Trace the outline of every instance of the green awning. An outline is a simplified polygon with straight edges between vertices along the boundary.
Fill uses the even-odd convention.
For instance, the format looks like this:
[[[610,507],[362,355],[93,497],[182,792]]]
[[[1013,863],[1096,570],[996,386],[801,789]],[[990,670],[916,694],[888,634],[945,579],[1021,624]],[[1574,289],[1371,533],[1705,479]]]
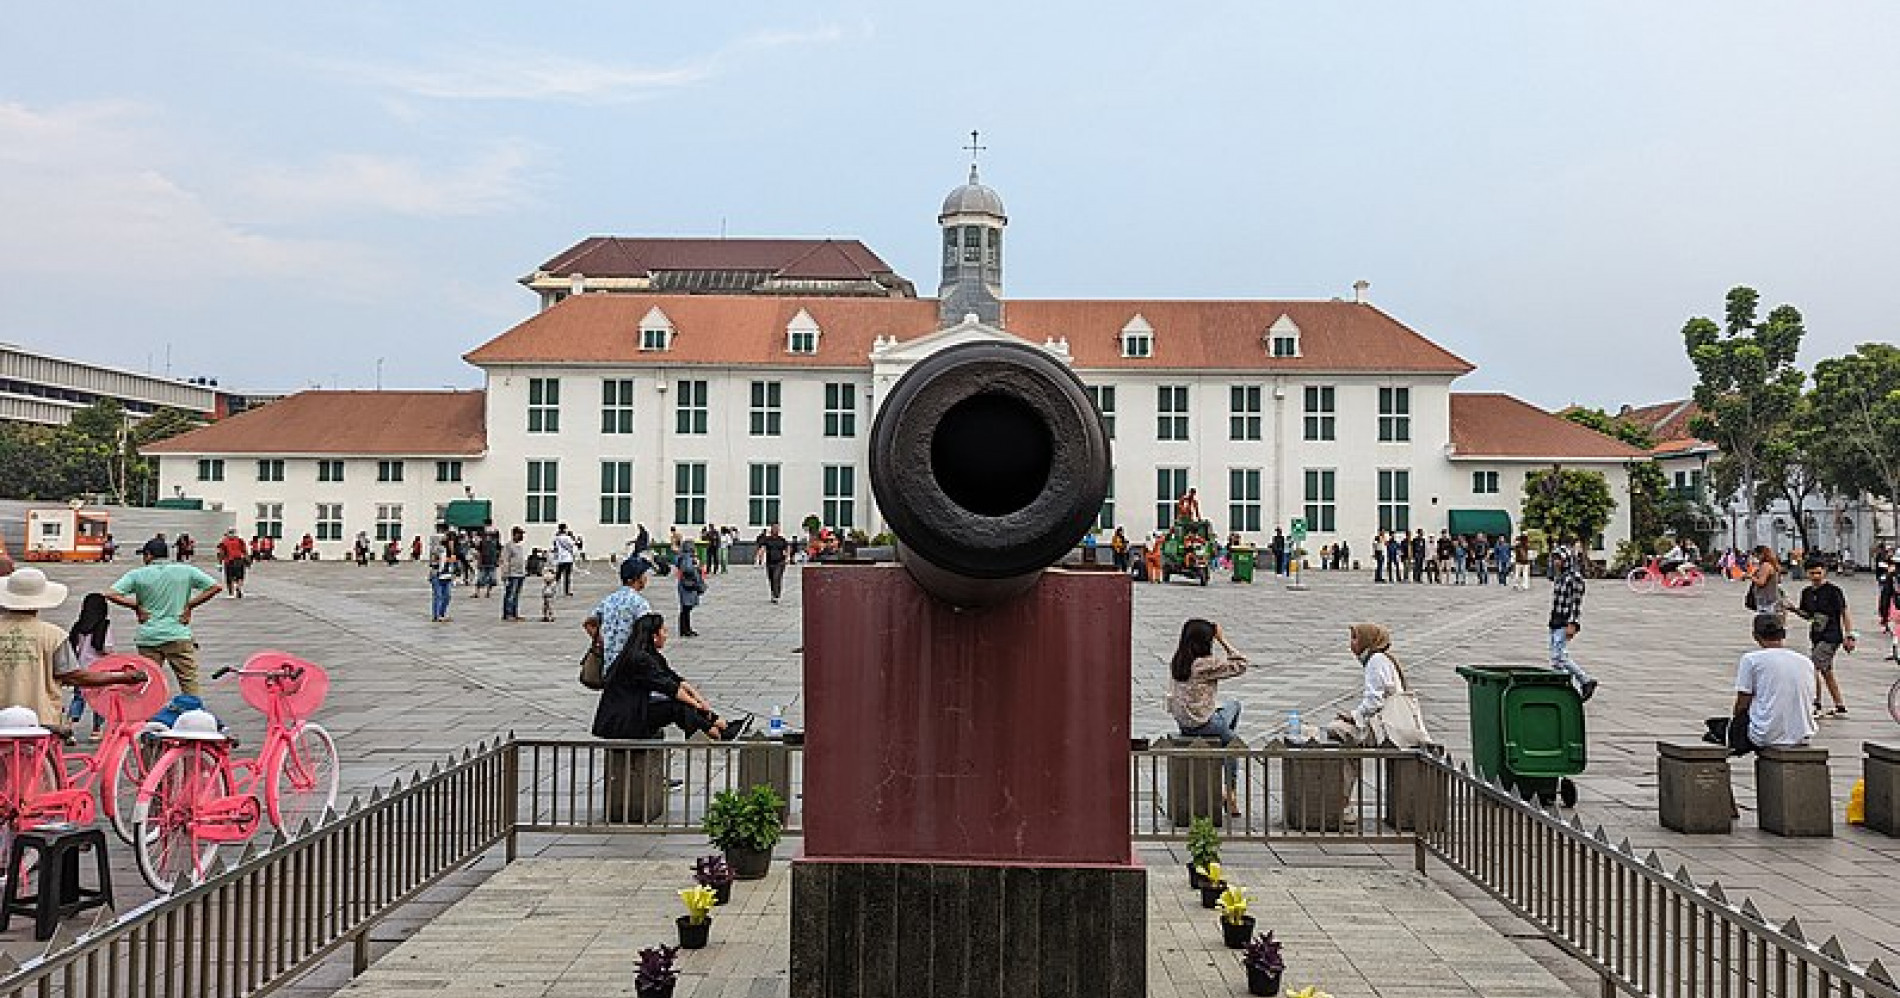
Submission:
[[[181,498],[166,498],[158,499],[154,504],[154,508],[180,510],[203,510],[205,504],[202,498]]]
[[[1491,538],[1511,536],[1511,519],[1509,513],[1501,510],[1450,510],[1448,528],[1452,535],[1473,535],[1482,533]]]
[[[456,528],[467,528],[480,527],[491,518],[491,503],[487,500],[454,500],[447,504],[445,516],[448,526]]]

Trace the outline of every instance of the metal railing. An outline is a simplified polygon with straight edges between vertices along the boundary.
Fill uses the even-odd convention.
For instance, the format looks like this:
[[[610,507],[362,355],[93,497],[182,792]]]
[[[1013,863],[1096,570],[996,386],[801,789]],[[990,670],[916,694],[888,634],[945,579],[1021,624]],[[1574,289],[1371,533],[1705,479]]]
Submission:
[[[41,955],[20,966],[0,956],[0,996],[98,998],[242,997],[275,991],[348,944],[357,973],[369,963],[368,932],[395,909],[500,844],[512,861],[519,833],[678,833],[695,831],[718,791],[766,782],[787,798],[787,834],[802,830],[803,747],[772,742],[618,742],[514,738],[511,734],[355,802],[297,838],[252,848],[196,884],[74,935],[63,927]],[[1193,816],[1216,819],[1228,841],[1411,844],[1420,869],[1431,855],[1484,890],[1600,976],[1603,995],[1856,996],[1900,998],[1900,991],[1880,963],[1857,968],[1834,938],[1815,945],[1794,921],[1772,926],[1750,903],[1732,904],[1717,885],[1699,886],[1685,869],[1669,873],[1657,859],[1565,822],[1443,760],[1394,749],[1323,749],[1273,743],[1261,748],[1133,747],[1130,758],[1132,836],[1149,842],[1184,839]],[[1226,814],[1224,769],[1231,760],[1236,815]]]
[[[1818,944],[1807,938],[1796,919],[1772,925],[1751,902],[1732,903],[1717,882],[1701,886],[1684,866],[1670,872],[1654,851],[1641,858],[1626,838],[1614,845],[1601,826],[1590,832],[1575,818],[1568,822],[1522,799],[1499,784],[1483,781],[1443,760],[1424,762],[1433,797],[1442,802],[1441,819],[1420,825],[1420,846],[1546,935],[1549,939],[1599,975],[1602,995],[1685,996],[1805,996],[1900,998],[1892,977],[1877,960],[1863,968],[1851,963],[1835,937]]]

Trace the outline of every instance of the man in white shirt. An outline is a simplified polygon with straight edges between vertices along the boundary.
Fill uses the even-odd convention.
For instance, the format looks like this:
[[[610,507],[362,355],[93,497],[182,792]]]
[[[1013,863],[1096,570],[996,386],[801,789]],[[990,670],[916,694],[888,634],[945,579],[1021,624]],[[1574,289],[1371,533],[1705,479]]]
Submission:
[[[579,548],[575,538],[565,523],[560,523],[552,542],[553,558],[557,579],[562,588],[564,596],[572,597],[572,576]]]
[[[1772,615],[1756,616],[1752,630],[1759,649],[1741,656],[1735,683],[1736,693],[1732,717],[1709,719],[1706,740],[1728,745],[1732,755],[1744,755],[1761,748],[1806,745],[1818,729],[1809,708],[1816,694],[1815,671],[1809,658],[1784,647],[1785,626]]]

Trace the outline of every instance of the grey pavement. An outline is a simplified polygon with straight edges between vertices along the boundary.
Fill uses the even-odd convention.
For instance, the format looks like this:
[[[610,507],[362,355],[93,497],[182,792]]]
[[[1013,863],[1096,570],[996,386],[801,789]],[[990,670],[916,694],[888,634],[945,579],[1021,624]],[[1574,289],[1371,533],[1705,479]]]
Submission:
[[[320,662],[333,674],[330,701],[318,717],[336,736],[344,761],[344,795],[363,793],[487,736],[507,731],[586,736],[595,698],[574,681],[584,643],[578,621],[615,582],[611,565],[595,563],[576,579],[576,597],[557,600],[557,623],[499,621],[499,598],[472,599],[458,587],[447,624],[430,623],[425,573],[410,561],[395,567],[277,562],[254,567],[247,600],[221,599],[201,609],[196,623],[206,665],[235,664],[260,647],[280,648]],[[1900,842],[1841,824],[1831,840],[1785,840],[1755,829],[1753,769],[1737,764],[1733,776],[1743,816],[1733,835],[1690,837],[1662,830],[1656,823],[1654,740],[1697,738],[1702,718],[1727,712],[1736,658],[1751,646],[1739,587],[1715,583],[1704,596],[1635,595],[1613,579],[1591,582],[1575,656],[1603,681],[1588,709],[1591,759],[1576,815],[1612,834],[1752,900],[1774,921],[1797,915],[1812,939],[1838,933],[1850,958],[1900,963],[1900,897],[1890,887]],[[1545,657],[1549,587],[1539,579],[1528,594],[1497,586],[1372,585],[1369,573],[1309,572],[1301,593],[1268,574],[1252,585],[1136,584],[1133,731],[1158,736],[1173,728],[1162,707],[1166,661],[1184,618],[1216,619],[1256,667],[1221,690],[1246,704],[1240,734],[1251,742],[1276,735],[1289,707],[1318,722],[1356,697],[1360,670],[1346,650],[1346,626],[1362,619],[1387,624],[1437,737],[1461,757],[1469,743],[1464,685],[1454,670],[1461,664],[1538,663]],[[785,602],[770,604],[761,570],[747,566],[715,577],[694,623],[705,637],[679,640],[668,655],[719,704],[760,712],[790,702],[789,722],[800,723],[799,573],[788,573]],[[1859,773],[1862,740],[1900,741],[1900,729],[1883,711],[1886,691],[1900,670],[1880,659],[1885,643],[1869,640],[1867,649],[1839,661],[1851,715],[1824,723],[1817,743],[1830,748],[1838,811]],[[55,566],[53,576],[74,586],[74,600],[48,617],[64,625],[77,610],[78,594],[105,586],[128,566]],[[211,688],[209,703],[255,745],[262,723],[231,688]],[[1843,581],[1863,633],[1875,638],[1872,579],[1865,575]],[[671,616],[678,605],[669,579],[647,590],[657,609]],[[127,861],[115,884],[131,903],[147,896]],[[17,956],[33,950],[17,928],[1,940]],[[1462,897],[1472,893],[1442,868],[1432,878]],[[530,589],[523,614],[538,617],[539,589]],[[663,847],[615,843],[620,852]],[[123,642],[132,621],[118,616]]]

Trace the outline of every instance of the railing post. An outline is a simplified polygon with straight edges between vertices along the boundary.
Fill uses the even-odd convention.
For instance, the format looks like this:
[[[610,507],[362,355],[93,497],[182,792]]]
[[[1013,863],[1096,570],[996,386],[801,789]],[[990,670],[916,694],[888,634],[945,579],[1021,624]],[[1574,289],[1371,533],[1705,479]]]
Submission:
[[[518,785],[519,769],[519,744],[511,734],[506,741],[503,756],[503,781],[502,798],[503,816],[506,826],[504,853],[506,863],[511,863],[518,857],[519,799]]]
[[[367,929],[355,933],[352,938],[352,964],[351,977],[359,976],[367,970],[369,963],[369,941]]]

